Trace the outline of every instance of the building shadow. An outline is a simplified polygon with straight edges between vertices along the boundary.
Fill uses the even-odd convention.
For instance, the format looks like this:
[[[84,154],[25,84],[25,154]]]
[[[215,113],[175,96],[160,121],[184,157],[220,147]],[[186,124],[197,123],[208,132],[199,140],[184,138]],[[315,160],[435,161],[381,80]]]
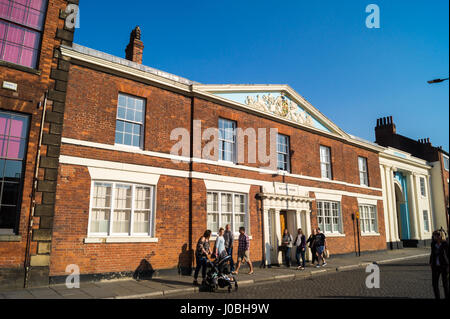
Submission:
[[[182,247],[181,252],[179,255],[179,259],[177,268],[178,270],[178,274],[184,276],[192,276],[191,252],[187,249],[188,245],[186,244],[185,243]]]

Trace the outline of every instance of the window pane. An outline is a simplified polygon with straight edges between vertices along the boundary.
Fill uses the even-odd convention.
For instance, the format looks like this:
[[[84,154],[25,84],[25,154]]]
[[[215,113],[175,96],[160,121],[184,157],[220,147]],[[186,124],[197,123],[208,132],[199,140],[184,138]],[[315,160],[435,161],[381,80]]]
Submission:
[[[93,233],[108,233],[109,227],[109,220],[110,210],[108,209],[93,209],[91,213],[92,214],[91,219],[90,232]]]
[[[22,195],[21,188],[23,181],[22,173],[28,136],[28,117],[12,113],[0,111],[0,204],[3,216],[0,216],[0,228],[16,228],[17,215],[20,211],[19,205]]]
[[[0,52],[0,59],[6,61],[34,68],[36,66],[39,47],[41,34],[37,31],[29,30],[13,24],[0,20],[0,43],[3,48]]]
[[[0,228],[7,229],[14,229],[16,226],[17,209],[16,206],[6,206],[0,205]]]
[[[212,231],[215,232],[217,231],[219,227],[218,226],[218,213],[208,213],[207,216],[207,228]]]
[[[133,228],[134,233],[148,233],[149,231],[149,221],[150,211],[135,211],[134,214],[134,226],[133,224],[134,230]]]

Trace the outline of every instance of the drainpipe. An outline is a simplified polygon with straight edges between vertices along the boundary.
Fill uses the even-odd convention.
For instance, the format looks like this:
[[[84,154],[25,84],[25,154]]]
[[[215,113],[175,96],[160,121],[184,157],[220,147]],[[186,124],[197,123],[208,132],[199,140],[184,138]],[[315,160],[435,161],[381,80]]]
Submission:
[[[266,255],[265,240],[265,236],[264,217],[264,205],[263,188],[264,187],[260,186],[260,192],[258,195],[258,199],[260,199],[261,203],[260,207],[261,211],[261,219],[262,239],[262,263],[260,268],[266,268]]]
[[[28,222],[27,237],[25,253],[25,259],[24,263],[25,273],[24,284],[24,288],[28,288],[29,280],[30,264],[31,256],[30,252],[31,248],[31,239],[32,235],[34,212],[35,214],[36,200],[35,200],[37,189],[38,177],[40,161],[40,157],[44,125],[45,118],[47,105],[48,91],[45,93],[43,107],[41,122],[38,145],[37,149],[35,170],[33,180],[31,198],[31,207]]]

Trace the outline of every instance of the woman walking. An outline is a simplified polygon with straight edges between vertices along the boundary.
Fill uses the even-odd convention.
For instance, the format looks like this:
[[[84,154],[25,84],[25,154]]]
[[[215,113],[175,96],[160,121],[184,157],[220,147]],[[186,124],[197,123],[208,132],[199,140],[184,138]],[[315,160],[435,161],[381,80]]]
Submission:
[[[311,250],[312,259],[311,264],[314,265],[316,260],[317,262],[318,260],[318,256],[317,258],[316,250],[315,241],[317,233],[315,228],[313,228],[312,231],[312,233],[307,240],[308,246]]]
[[[296,258],[297,262],[298,270],[304,270],[305,268],[305,260],[306,242],[306,238],[301,228],[300,229],[299,227],[297,236],[294,242],[294,244],[296,247]],[[303,262],[300,262],[300,256],[301,257],[301,261]]]
[[[286,230],[285,228],[284,233],[282,240],[282,244],[284,248],[285,256],[285,261],[286,267],[288,267],[289,268],[291,264],[291,250],[293,246],[293,238],[291,234],[289,232],[287,228]]]
[[[211,253],[210,244],[209,239],[211,235],[211,230],[206,230],[202,237],[198,241],[196,251],[196,268],[194,274],[194,285],[198,285],[198,275],[201,268],[202,270],[202,285],[204,282],[206,277],[207,263],[208,257]]]

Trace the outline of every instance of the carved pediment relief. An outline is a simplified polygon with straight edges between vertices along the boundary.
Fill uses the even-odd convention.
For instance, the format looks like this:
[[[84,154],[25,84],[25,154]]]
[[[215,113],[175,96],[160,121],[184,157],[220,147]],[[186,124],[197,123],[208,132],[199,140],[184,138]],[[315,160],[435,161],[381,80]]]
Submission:
[[[290,100],[286,97],[282,95],[276,97],[268,93],[269,94],[257,95],[256,97],[252,96],[247,96],[245,100],[245,104],[251,107],[256,109],[274,114],[278,116],[283,117],[303,125],[314,126],[313,119],[309,114],[304,111],[294,102]]]

